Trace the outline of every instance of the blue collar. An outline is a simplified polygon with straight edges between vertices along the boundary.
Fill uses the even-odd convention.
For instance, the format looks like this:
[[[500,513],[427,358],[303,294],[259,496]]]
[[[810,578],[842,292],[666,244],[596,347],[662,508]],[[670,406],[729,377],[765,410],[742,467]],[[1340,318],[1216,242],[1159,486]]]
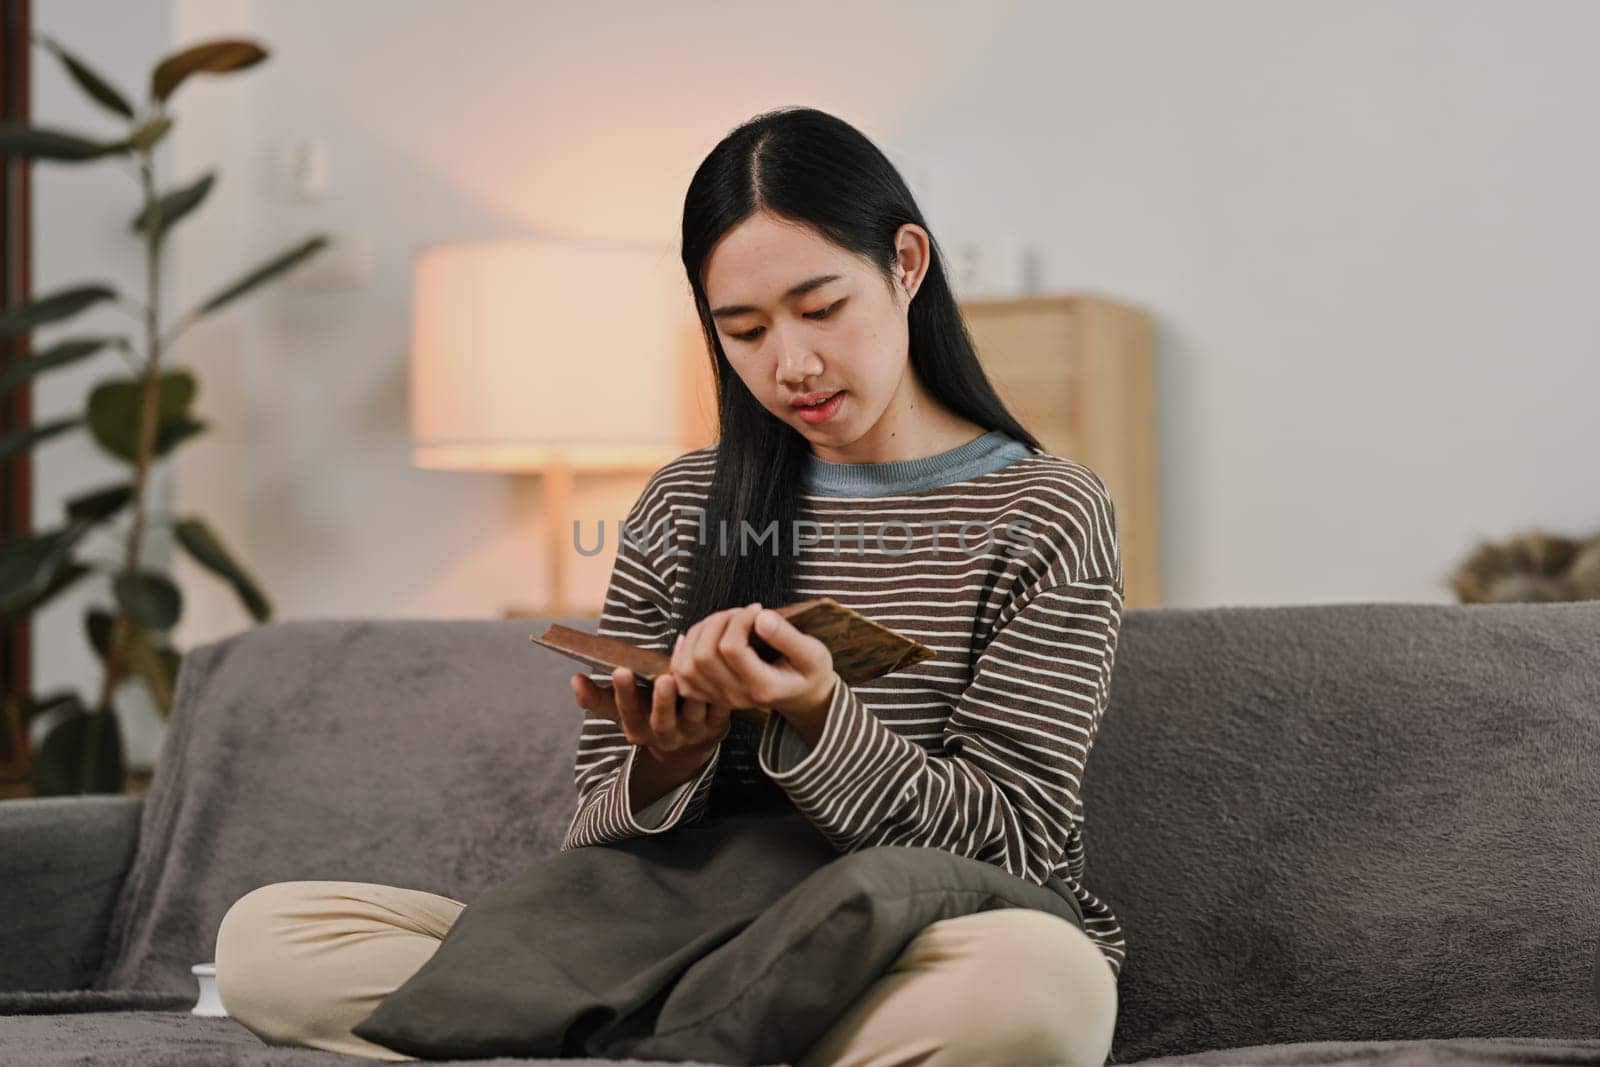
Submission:
[[[854,464],[828,461],[809,453],[802,474],[802,487],[804,491],[830,496],[861,497],[910,492],[966,480],[999,469],[1031,454],[1031,449],[1002,430],[996,428],[960,446],[932,456],[896,461]]]

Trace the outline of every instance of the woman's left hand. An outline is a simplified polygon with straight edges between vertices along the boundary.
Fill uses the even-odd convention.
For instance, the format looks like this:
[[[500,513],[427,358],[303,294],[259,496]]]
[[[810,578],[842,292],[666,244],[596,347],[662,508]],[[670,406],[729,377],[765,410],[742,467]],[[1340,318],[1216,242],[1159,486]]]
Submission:
[[[825,708],[832,695],[836,678],[830,650],[819,640],[798,630],[778,612],[765,609],[758,602],[739,608],[727,609],[704,617],[679,638],[671,653],[671,671],[684,697],[736,708],[769,708],[781,714],[816,714]],[[781,655],[772,663],[765,662],[751,644],[752,630]]]

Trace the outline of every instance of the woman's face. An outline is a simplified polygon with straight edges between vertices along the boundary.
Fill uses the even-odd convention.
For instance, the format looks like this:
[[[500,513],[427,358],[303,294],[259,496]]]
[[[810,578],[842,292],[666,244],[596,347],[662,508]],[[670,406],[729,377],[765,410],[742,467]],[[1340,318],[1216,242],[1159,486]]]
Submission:
[[[905,428],[924,393],[909,364],[907,309],[927,269],[927,235],[920,227],[908,223],[896,234],[902,257],[891,288],[878,268],[800,225],[759,212],[729,231],[714,247],[706,268],[704,284],[713,320],[730,364],[752,394],[772,415],[805,435],[817,456],[838,462],[873,462],[892,451],[892,439]],[[815,399],[817,394],[836,394],[815,411],[794,405],[799,399]]]

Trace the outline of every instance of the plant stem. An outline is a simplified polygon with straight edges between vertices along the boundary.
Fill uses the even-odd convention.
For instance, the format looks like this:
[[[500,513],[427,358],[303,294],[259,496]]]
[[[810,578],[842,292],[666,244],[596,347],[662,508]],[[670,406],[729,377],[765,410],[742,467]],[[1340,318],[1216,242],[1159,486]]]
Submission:
[[[147,353],[141,384],[141,410],[132,499],[132,523],[127,537],[124,569],[131,574],[138,568],[145,525],[144,498],[157,429],[161,343],[159,321],[161,216],[154,176],[152,150],[138,151],[139,178],[150,223],[146,236],[147,298],[143,306]],[[112,597],[116,605],[113,630],[97,712],[89,723],[87,748],[84,757],[79,791],[87,791],[92,783],[99,754],[99,734],[105,718],[114,714],[112,699],[123,673],[131,624],[121,603]]]

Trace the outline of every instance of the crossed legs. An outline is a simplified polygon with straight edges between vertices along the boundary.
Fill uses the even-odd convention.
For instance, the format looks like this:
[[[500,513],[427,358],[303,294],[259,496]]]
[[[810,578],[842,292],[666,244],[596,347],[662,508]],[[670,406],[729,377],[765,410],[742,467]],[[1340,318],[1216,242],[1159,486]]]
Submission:
[[[1101,1067],[1108,1058],[1117,1010],[1116,981],[1100,951],[1082,930],[1062,917],[1029,909],[1003,908],[932,922],[911,940],[892,966],[829,1028],[796,1067],[942,1067],[975,1063]],[[288,881],[261,886],[238,899],[223,918],[216,944],[218,990],[227,1013],[270,1045],[298,1045],[392,1061],[416,1059],[356,1036],[351,1029],[430,958],[465,903],[423,891],[373,883],[341,881]]]

